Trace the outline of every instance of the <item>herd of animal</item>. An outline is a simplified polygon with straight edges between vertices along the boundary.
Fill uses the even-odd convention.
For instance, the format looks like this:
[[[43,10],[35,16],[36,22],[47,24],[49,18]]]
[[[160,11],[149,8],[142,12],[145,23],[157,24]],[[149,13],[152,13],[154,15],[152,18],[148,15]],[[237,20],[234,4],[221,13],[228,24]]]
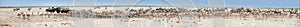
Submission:
[[[222,14],[223,16],[223,14],[228,16],[229,14],[229,16],[232,15],[281,15],[285,16],[283,15],[294,16],[300,16],[300,9],[294,8],[277,9],[276,8],[272,9],[262,9],[256,8],[258,9],[242,8],[230,8],[232,9],[226,8],[210,8],[212,9],[206,8],[199,8],[195,9],[181,8],[157,8],[151,9],[153,8],[147,9],[142,9],[144,8],[138,9],[132,9],[128,8],[124,10],[112,10],[108,11],[94,12],[88,14],[91,14],[92,16],[99,17],[113,17],[111,16],[117,17],[115,16],[120,17],[177,17],[181,15],[187,15],[202,16],[214,15],[218,15]],[[55,7],[51,7],[47,9],[44,11],[51,13],[49,14],[46,15],[52,15],[50,14],[53,13],[61,13],[68,14],[65,16],[71,16],[73,15],[71,11],[78,11],[76,10],[67,8]],[[23,16],[21,15],[25,16],[24,15],[30,16],[30,14],[23,14],[22,11],[19,15],[18,13],[18,16]],[[21,9],[19,8],[15,8],[17,9],[13,9],[13,11],[17,11]],[[28,10],[31,10],[31,8],[28,8]],[[46,14],[39,14],[41,15],[45,15]],[[82,13],[84,13],[83,11]]]

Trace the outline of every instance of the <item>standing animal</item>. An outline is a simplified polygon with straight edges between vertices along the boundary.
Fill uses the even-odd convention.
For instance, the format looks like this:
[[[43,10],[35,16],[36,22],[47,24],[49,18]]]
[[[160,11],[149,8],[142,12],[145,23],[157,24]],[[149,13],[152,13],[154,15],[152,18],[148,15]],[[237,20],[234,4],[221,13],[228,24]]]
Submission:
[[[29,11],[33,8],[28,8],[28,12]]]
[[[59,7],[56,8],[52,7],[52,9],[46,9],[47,12],[52,12],[63,13],[67,13],[72,10],[67,9],[63,9]]]
[[[15,8],[17,9],[13,9],[13,11],[17,11],[21,9],[19,8]]]

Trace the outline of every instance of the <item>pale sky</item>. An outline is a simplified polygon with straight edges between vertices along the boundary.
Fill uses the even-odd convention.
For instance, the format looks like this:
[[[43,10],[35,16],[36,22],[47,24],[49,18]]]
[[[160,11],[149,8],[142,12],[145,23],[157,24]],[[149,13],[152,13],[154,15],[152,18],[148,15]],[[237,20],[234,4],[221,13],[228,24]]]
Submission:
[[[299,0],[225,0],[225,7],[256,7],[265,8],[263,7],[270,8],[300,8],[300,4]],[[0,0],[0,6],[73,6],[73,0]],[[172,5],[167,2],[163,0],[145,0],[143,1],[142,1],[136,4],[137,5],[144,5],[159,6],[170,6]],[[113,5],[114,1],[117,1],[115,0],[97,0],[96,5],[97,6],[102,6]],[[208,0],[192,0],[191,3],[192,1],[192,5],[199,6],[207,6],[209,5],[207,1]],[[185,6],[189,6],[191,5],[187,5]],[[121,5],[123,4],[118,4]]]

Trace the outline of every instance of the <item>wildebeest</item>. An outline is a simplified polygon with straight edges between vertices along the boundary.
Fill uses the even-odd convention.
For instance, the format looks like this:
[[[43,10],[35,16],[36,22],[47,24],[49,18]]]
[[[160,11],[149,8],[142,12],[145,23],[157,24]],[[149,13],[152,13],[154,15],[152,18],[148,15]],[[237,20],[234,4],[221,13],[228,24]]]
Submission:
[[[52,7],[52,9],[46,9],[47,12],[52,12],[63,13],[67,13],[71,10],[65,9],[63,9],[59,7],[56,8]]]
[[[248,12],[252,12],[252,10],[247,9],[244,11]]]
[[[28,8],[28,12],[29,11],[33,8]]]
[[[282,12],[280,11],[273,11],[274,13],[279,14]]]
[[[17,11],[21,9],[19,8],[15,8],[17,9],[13,9],[13,11]]]
[[[55,12],[55,10],[53,9],[46,9],[47,12]]]
[[[67,13],[71,10],[64,9],[59,11],[61,11],[61,13]]]
[[[165,10],[162,8],[158,8],[155,10]]]

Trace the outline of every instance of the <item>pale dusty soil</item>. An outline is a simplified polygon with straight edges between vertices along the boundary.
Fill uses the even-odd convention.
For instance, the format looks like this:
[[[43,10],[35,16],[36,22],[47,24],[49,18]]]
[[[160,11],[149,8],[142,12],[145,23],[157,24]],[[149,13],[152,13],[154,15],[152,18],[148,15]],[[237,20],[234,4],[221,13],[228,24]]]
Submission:
[[[230,16],[226,17],[214,16],[207,16],[199,17],[185,16],[177,18],[84,18],[76,17],[58,16],[38,16],[32,16],[28,17],[28,19],[21,18],[20,16],[17,16],[17,13],[20,11],[12,11],[13,8],[0,8],[0,27],[300,27],[300,21],[299,17],[289,16],[274,16],[278,18],[275,18],[270,16],[266,17],[260,16],[255,17],[249,16],[245,17],[237,16]],[[33,8],[34,12],[45,12],[42,10],[44,10],[47,8],[43,9]],[[21,8],[20,12],[21,11],[22,12],[26,11],[26,8]],[[118,8],[113,8],[116,9],[120,9]],[[102,9],[104,8],[99,8]],[[85,8],[84,6],[83,8]],[[123,8],[125,8],[124,6]],[[137,9],[139,9],[138,7]],[[30,13],[29,11],[28,13]]]

